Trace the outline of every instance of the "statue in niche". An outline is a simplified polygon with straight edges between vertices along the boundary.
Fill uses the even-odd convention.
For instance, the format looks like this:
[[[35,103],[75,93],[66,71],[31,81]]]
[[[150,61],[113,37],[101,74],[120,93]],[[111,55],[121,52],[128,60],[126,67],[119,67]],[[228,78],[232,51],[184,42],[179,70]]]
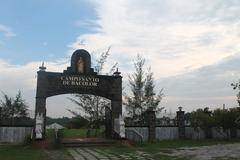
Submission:
[[[81,56],[77,62],[77,72],[80,73],[84,74],[84,64],[85,66],[83,58]]]

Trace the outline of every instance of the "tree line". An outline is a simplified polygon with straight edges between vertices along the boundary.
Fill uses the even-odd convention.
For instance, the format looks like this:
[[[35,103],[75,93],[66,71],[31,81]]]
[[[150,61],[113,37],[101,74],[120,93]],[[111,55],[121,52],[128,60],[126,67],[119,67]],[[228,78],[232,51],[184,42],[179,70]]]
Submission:
[[[203,109],[198,109],[195,111],[190,112],[185,114],[186,120],[188,120],[192,126],[196,129],[200,128],[204,131],[207,138],[212,138],[212,135],[211,128],[216,127],[214,128],[220,129],[222,128],[223,130],[229,137],[236,138],[237,131],[236,129],[240,128],[240,107],[230,108],[218,108],[214,110],[209,110],[209,108],[207,107]]]

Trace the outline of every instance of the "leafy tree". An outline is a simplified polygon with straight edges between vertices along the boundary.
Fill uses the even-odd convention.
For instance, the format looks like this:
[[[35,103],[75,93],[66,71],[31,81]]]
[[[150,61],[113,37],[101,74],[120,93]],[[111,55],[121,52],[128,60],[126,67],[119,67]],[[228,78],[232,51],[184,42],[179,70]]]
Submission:
[[[239,128],[240,126],[240,107],[235,107],[237,108],[221,109],[219,108],[212,111],[209,111],[209,108],[199,109],[190,113],[189,114],[191,124],[195,129],[199,127],[203,129],[205,133],[207,138],[211,138],[211,127],[217,127],[218,129],[223,128],[223,129],[227,134],[229,137],[228,132],[230,130],[231,137],[236,137],[236,128]]]
[[[148,71],[148,73],[146,77],[146,82],[144,88],[144,110],[150,109],[155,110],[159,112],[160,112],[165,108],[163,107],[158,107],[158,106],[162,99],[164,95],[163,94],[163,89],[160,90],[159,94],[156,95],[155,91],[154,90],[155,86],[154,84],[153,71],[152,73],[151,68],[149,68]]]
[[[144,71],[145,61],[146,60],[139,55],[138,54],[136,61],[134,62],[135,72],[132,74],[128,76],[130,88],[131,90],[132,96],[127,96],[126,94],[126,102],[124,102],[125,105],[129,115],[134,119],[136,119],[140,120],[144,112],[148,109],[156,110],[160,111],[164,108],[158,108],[160,103],[163,96],[162,89],[161,90],[157,96],[154,90],[155,86],[154,84],[153,73],[149,67],[148,72]]]
[[[2,109],[1,110],[1,118],[3,119],[12,118],[14,114],[14,107],[13,103],[14,105],[14,100],[10,97],[4,93],[2,91],[3,96],[3,100],[0,101],[1,105],[0,103]]]
[[[136,60],[134,63],[135,71],[136,72],[131,75],[128,76],[130,88],[133,96],[132,97],[128,96],[126,96],[127,100],[126,98],[127,102],[125,104],[127,108],[128,112],[132,117],[134,119],[138,118],[137,117],[138,114],[139,116],[142,112],[143,114],[144,93],[144,86],[146,81],[144,77],[144,72],[143,68],[145,63],[145,59],[144,59],[139,55],[138,55]]]
[[[72,118],[64,117],[60,117],[56,118],[46,117],[46,125],[49,125],[53,123],[57,123],[61,125],[66,127],[68,123],[72,120]]]
[[[56,118],[46,117],[46,124],[49,125],[53,123],[57,123],[65,127],[70,128],[80,128],[87,127],[88,122],[89,121],[85,119],[85,118],[77,116],[76,118],[76,116],[71,118],[67,117],[62,117]]]
[[[28,107],[24,99],[22,98],[21,91],[18,91],[18,92],[15,98],[13,105],[15,109],[15,112],[14,117],[18,117],[20,118],[27,117],[28,115],[27,110],[28,112]]]
[[[88,120],[84,119],[86,118],[80,117],[79,116],[77,117],[70,118],[72,119],[67,123],[67,127],[70,128],[86,128],[88,123]]]
[[[2,109],[1,114],[2,119],[9,119],[11,120],[11,124],[13,124],[14,120],[14,118],[26,118],[28,115],[27,110],[28,112],[28,107],[25,101],[22,97],[21,91],[18,91],[18,92],[15,97],[15,98],[10,97],[4,93],[2,91],[3,97],[2,101],[1,99],[0,101],[0,105]]]
[[[98,124],[104,117],[104,111],[105,107],[110,105],[110,104],[109,100],[103,98],[98,96],[90,95],[82,94],[84,95],[75,94],[73,98],[69,98],[70,100],[79,106],[77,109],[77,111],[69,110],[68,111],[77,117],[79,116],[83,117],[89,121],[89,128],[97,126],[97,129],[100,124]]]
[[[204,131],[207,138],[211,138],[212,136],[211,130],[210,129],[213,125],[214,123],[212,115],[212,114],[211,110],[210,112],[208,107],[207,107],[203,109],[197,109],[197,110],[190,113],[190,121],[192,126],[197,130],[198,127],[202,128]]]
[[[240,127],[240,107],[236,107],[238,108],[221,109],[215,109],[213,112],[214,126],[218,127],[219,129],[221,126],[228,135],[228,130],[230,130],[231,137],[235,137],[236,135],[236,131],[235,129]]]

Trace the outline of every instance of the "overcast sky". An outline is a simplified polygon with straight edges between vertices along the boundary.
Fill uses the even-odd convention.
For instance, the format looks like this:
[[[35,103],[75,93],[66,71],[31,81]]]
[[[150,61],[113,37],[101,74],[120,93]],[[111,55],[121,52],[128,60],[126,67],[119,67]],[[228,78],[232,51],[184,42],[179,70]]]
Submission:
[[[73,51],[82,48],[88,50],[91,54],[93,62],[98,58],[101,53],[111,46],[111,51],[105,69],[106,70],[117,61],[122,74],[125,88],[127,88],[127,75],[133,73],[133,59],[140,53],[146,60],[147,65],[151,65],[154,75],[157,89],[164,88],[165,96],[161,104],[168,111],[175,112],[178,106],[182,106],[184,110],[189,111],[202,107],[208,107],[212,109],[220,107],[224,104],[228,107],[237,106],[236,99],[236,91],[232,90],[231,83],[240,80],[240,0],[130,0],[67,0],[43,0],[39,1],[25,0],[0,1],[0,90],[9,95],[14,96],[20,88],[31,110],[35,109],[36,73],[43,60],[48,71],[57,71],[62,72],[70,63],[70,57]],[[47,115],[52,117],[71,116],[65,109],[74,109],[76,106],[66,99],[70,94],[47,98]]]

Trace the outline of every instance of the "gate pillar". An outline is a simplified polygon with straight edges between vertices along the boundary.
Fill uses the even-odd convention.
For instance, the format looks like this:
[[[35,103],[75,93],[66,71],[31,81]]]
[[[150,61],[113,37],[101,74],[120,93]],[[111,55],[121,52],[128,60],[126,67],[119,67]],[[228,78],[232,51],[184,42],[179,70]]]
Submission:
[[[106,98],[111,100],[111,107],[106,113],[108,122],[107,133],[106,135],[110,138],[115,137],[113,129],[116,129],[116,132],[119,133],[120,129],[119,125],[115,125],[114,120],[121,119],[119,118],[122,114],[122,78],[117,70],[112,76],[106,75],[98,75],[91,66],[91,55],[85,50],[81,49],[74,52],[71,58],[71,66],[67,67],[68,68],[61,73],[59,72],[45,72],[46,68],[43,63],[41,67],[39,67],[40,71],[38,71],[37,80],[35,119],[34,137],[35,139],[44,140],[45,138],[46,112],[46,98],[57,95],[64,94],[74,93],[75,94],[89,94]]]
[[[41,98],[37,97],[36,99],[36,103],[35,118],[35,127],[34,131],[35,135],[35,139],[37,139],[41,140],[45,138],[45,134],[46,118],[46,98]]]
[[[112,127],[110,128],[114,128],[112,130],[112,138],[120,138],[115,136],[119,136],[120,130],[120,126],[118,122],[120,117],[121,115],[122,117],[122,100],[113,100],[111,101],[112,117]]]

